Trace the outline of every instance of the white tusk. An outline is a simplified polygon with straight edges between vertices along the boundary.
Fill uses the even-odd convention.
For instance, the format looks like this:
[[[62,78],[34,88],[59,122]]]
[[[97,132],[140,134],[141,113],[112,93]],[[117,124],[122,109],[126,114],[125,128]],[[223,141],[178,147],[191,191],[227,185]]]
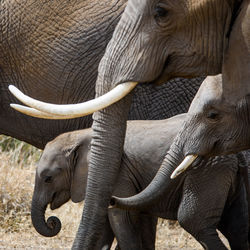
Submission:
[[[70,119],[73,117],[69,116],[59,116],[43,112],[29,107],[17,104],[10,104],[11,107],[16,110],[27,115],[39,118],[48,119],[54,119],[52,120],[59,119]]]
[[[138,82],[126,82],[116,86],[116,87],[104,95],[92,100],[77,104],[55,104],[47,103],[40,101],[34,99],[24,94],[14,86],[10,84],[9,88],[10,92],[18,99],[25,104],[40,111],[64,117],[64,119],[73,118],[84,116],[91,114],[106,107],[107,107],[121,99],[134,89]]]
[[[180,165],[175,169],[170,178],[172,179],[176,178],[176,177],[187,169],[194,161],[198,156],[199,155],[187,155]]]

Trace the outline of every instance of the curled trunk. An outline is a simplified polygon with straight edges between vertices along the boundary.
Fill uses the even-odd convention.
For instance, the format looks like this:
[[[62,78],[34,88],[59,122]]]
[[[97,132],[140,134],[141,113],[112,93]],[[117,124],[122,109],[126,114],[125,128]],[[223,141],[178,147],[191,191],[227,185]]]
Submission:
[[[46,205],[40,204],[40,202],[36,201],[34,197],[33,196],[31,211],[31,215],[32,223],[37,232],[42,235],[46,237],[52,237],[56,235],[60,232],[61,228],[61,223],[59,219],[57,217],[53,216],[48,218],[47,223],[45,220],[45,212],[47,207],[47,203]]]

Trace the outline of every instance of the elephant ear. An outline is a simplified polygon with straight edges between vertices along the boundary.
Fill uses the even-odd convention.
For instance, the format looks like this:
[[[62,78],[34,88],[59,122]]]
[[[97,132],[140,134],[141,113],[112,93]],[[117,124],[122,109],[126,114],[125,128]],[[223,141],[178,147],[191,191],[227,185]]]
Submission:
[[[86,186],[87,182],[88,168],[88,159],[89,147],[89,143],[86,143],[82,145],[78,145],[71,153],[71,160],[72,158],[71,164],[73,164],[72,168],[73,172],[73,176],[71,182],[70,195],[71,193],[71,200],[76,203],[83,201],[85,197]]]

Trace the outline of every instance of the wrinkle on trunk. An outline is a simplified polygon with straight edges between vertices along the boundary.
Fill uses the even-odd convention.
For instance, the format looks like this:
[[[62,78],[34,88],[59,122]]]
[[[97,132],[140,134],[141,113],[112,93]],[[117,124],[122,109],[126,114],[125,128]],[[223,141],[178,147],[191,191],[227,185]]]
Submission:
[[[84,210],[79,228],[73,245],[73,249],[97,249],[99,239],[101,238],[102,228],[105,223],[107,215],[107,210],[109,203],[119,171],[120,163],[122,154],[126,128],[126,123],[131,101],[131,95],[128,96],[106,109],[99,111],[94,114],[93,132],[91,146],[91,152],[88,176]]]
[[[182,160],[184,156],[175,142],[173,143],[164,160],[159,170],[154,178],[148,186],[140,193],[136,195],[131,197],[125,198],[112,197],[111,201],[111,205],[116,207],[125,209],[128,208],[142,209],[153,204],[154,201],[159,199],[165,192],[179,181],[179,177],[171,181],[170,177],[175,168]]]
[[[37,232],[42,235],[46,237],[51,237],[55,236],[60,232],[61,228],[61,223],[59,219],[57,217],[53,216],[49,217],[46,223],[45,218],[45,213],[47,206],[47,204],[42,204],[33,197],[32,201],[31,214],[32,223]]]

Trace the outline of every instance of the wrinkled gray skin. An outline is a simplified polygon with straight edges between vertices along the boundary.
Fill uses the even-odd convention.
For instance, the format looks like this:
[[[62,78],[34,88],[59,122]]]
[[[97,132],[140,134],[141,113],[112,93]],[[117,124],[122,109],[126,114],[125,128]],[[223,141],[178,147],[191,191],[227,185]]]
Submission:
[[[189,0],[129,0],[104,54],[99,66],[96,88],[96,96],[100,96],[107,92],[119,83],[130,81],[162,83],[171,78],[178,76],[192,77],[217,74],[222,71],[223,52],[228,43],[228,39],[234,19],[232,16],[240,1],[236,0],[224,0],[220,1],[212,0],[199,1]],[[75,249],[91,250],[96,249],[96,244],[104,224],[110,199],[119,171],[126,128],[126,123],[133,93],[122,100],[107,108],[94,114],[93,135],[91,150],[89,174],[85,204],[83,215],[73,247]]]
[[[104,53],[105,48],[112,35],[114,29],[125,6],[126,1],[73,1],[50,1],[45,2],[30,0],[22,2],[5,0],[0,2],[1,16],[0,29],[0,132],[27,142],[39,148],[44,148],[47,142],[64,132],[90,127],[92,123],[92,116],[63,121],[46,120],[28,117],[17,112],[10,108],[9,104],[16,101],[8,90],[8,85],[13,84],[29,95],[44,101],[60,103],[76,103],[94,98],[98,64]],[[128,119],[163,119],[188,110],[189,105],[201,82],[201,79],[185,80],[177,79],[160,86],[145,84],[138,86],[135,91]],[[52,223],[51,228],[58,226]],[[50,229],[46,234],[53,233]]]
[[[117,200],[117,205],[125,207],[142,207],[152,202],[162,192],[168,188],[170,175],[178,164],[188,155],[195,154],[201,157],[205,157],[228,154],[250,148],[250,133],[249,129],[250,121],[250,81],[250,1],[244,1],[242,4],[231,33],[231,38],[224,58],[222,74],[215,76],[207,77],[202,84],[189,109],[187,120],[177,136],[162,164],[161,168],[150,185],[140,194],[134,197],[123,200]]]
[[[60,0],[43,2],[34,0],[22,1],[14,1],[2,0],[0,4],[1,13],[0,32],[0,133],[25,141],[39,148],[44,148],[47,142],[64,132],[90,127],[92,123],[92,116],[63,121],[56,121],[33,118],[23,115],[10,108],[9,104],[17,101],[8,90],[8,85],[13,84],[29,95],[44,101],[55,103],[77,103],[94,98],[98,64],[104,53],[106,47],[125,7],[126,0],[110,1],[89,1],[76,1]],[[164,119],[180,112],[186,112],[191,101],[198,87],[197,81],[191,81],[190,88],[187,80],[181,80],[180,84],[183,90],[188,87],[186,92],[180,93],[180,96],[187,95],[185,109],[179,110],[175,108],[175,104],[166,108],[165,101],[173,98],[171,92],[175,87],[170,88],[170,93],[168,85],[151,88],[145,85],[137,88],[136,93],[130,113],[130,119]],[[172,84],[177,88],[177,81]]]
[[[109,209],[107,222],[104,229],[105,233],[99,244],[99,249],[109,249],[113,240],[113,231],[121,249],[137,250],[154,249],[156,225],[156,216],[167,219],[178,220],[182,226],[190,233],[207,249],[226,249],[217,234],[216,228],[220,229],[228,239],[232,249],[248,250],[248,214],[245,188],[239,172],[242,167],[246,167],[243,156],[232,155],[221,157],[211,158],[207,161],[203,161],[185,175],[176,179],[155,206],[146,208],[142,212],[136,211],[128,211],[116,208]],[[86,129],[63,134],[47,144],[37,167],[35,187],[32,208],[32,222],[37,231],[43,234],[43,229],[39,225],[38,220],[44,220],[45,209],[40,215],[39,203],[41,208],[46,208],[49,203],[52,210],[66,203],[70,199],[74,202],[81,202],[85,197],[85,191],[87,178],[90,144],[92,133],[92,129]],[[169,119],[157,121],[134,121],[128,123],[121,168],[114,192],[115,195],[126,197],[137,193],[144,189],[153,178],[160,166],[165,154],[187,115],[183,114]]]

